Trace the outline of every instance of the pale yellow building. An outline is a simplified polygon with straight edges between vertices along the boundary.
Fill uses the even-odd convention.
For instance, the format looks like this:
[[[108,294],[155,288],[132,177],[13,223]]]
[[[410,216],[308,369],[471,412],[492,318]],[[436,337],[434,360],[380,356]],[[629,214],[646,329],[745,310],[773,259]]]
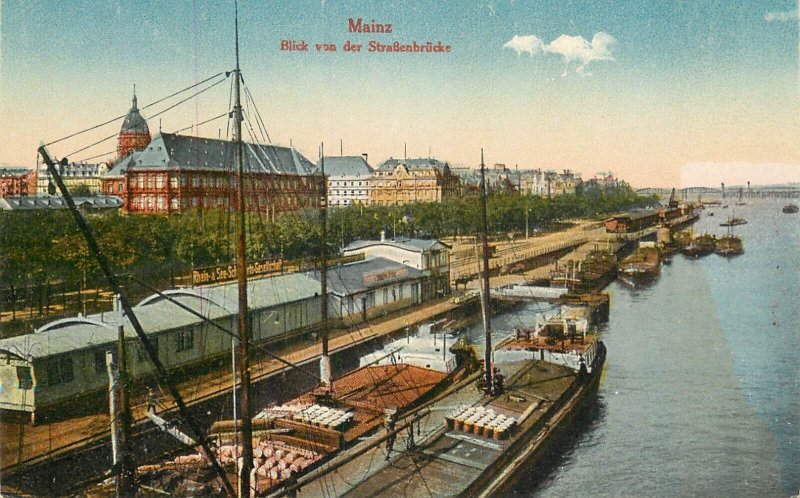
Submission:
[[[396,159],[390,158],[378,166],[371,182],[370,194],[371,204],[386,205],[402,205],[417,202],[443,202],[458,195],[459,178],[452,173],[448,164],[431,158],[403,159]]]

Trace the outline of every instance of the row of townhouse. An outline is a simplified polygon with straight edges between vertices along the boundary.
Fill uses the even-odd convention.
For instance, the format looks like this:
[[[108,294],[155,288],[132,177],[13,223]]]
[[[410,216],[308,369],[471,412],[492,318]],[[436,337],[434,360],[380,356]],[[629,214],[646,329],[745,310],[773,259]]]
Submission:
[[[553,170],[508,168],[503,164],[496,164],[491,168],[487,169],[485,173],[487,185],[490,191],[503,192],[518,192],[523,194],[547,197],[565,194],[575,194],[583,182],[579,174],[566,169],[559,173]],[[460,177],[462,186],[465,191],[478,190],[480,183],[480,172],[474,169],[466,168],[460,168],[453,171],[456,175]]]
[[[368,155],[358,156],[337,156],[324,158],[324,170],[328,180],[328,205],[335,207],[344,207],[357,204],[372,205],[401,205],[417,202],[443,202],[460,194],[460,179],[452,172],[448,163],[432,158],[399,159],[389,158],[374,169],[367,161]],[[322,171],[323,161],[319,160],[317,170]]]
[[[314,164],[292,147],[245,143],[243,149],[245,169],[245,209],[273,215],[277,213],[320,206],[323,166],[327,181],[327,202],[330,207],[344,207],[352,205],[402,205],[418,202],[445,202],[451,198],[478,190],[481,177],[477,169],[453,168],[448,162],[433,158],[389,158],[374,168],[369,164],[367,155],[325,157]],[[147,122],[141,114],[134,94],[131,108],[125,118],[117,138],[117,159],[110,163],[73,162],[62,167],[61,176],[69,188],[85,187],[81,194],[99,194],[120,198],[123,211],[131,213],[173,214],[185,211],[236,206],[236,179],[232,141],[158,132],[152,137]],[[580,176],[568,170],[560,172],[541,170],[511,170],[499,164],[487,170],[487,183],[492,191],[510,191],[546,196],[574,193],[581,183]],[[36,193],[45,196],[53,193],[52,180],[43,164],[38,166],[35,177]],[[608,184],[610,174],[603,174],[602,184]]]

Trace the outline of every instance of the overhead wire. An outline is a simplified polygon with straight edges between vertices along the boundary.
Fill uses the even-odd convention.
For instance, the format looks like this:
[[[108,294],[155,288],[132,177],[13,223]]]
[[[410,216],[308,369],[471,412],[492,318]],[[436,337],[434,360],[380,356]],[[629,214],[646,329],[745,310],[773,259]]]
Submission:
[[[229,112],[225,112],[218,115],[203,121],[199,123],[188,126],[177,130],[172,133],[176,134],[181,133],[181,132],[193,129],[196,127],[198,127],[230,114]]]
[[[151,119],[167,112],[186,102],[207,91],[225,81],[225,79],[222,79],[204,88],[168,107],[150,116]],[[115,133],[86,146],[81,148],[66,155],[65,158],[83,151],[119,136],[119,133]],[[116,118],[117,120],[121,118]]]
[[[251,214],[248,218],[248,224],[251,228],[250,234],[254,233],[251,227],[257,226],[264,230],[265,226],[263,221],[264,211],[260,205],[259,200],[262,193],[269,200],[267,193],[270,187],[270,179],[262,177],[257,179],[256,175],[251,174],[247,176],[249,183],[251,195],[245,197],[250,197],[255,205],[255,210],[248,210]],[[254,144],[261,145],[250,120],[249,113],[243,113],[247,132]],[[321,483],[323,496],[336,496],[335,484],[326,482],[331,478],[326,476]],[[292,313],[290,308],[283,318],[284,329],[298,325],[297,313]],[[282,287],[284,296],[278,296],[278,286],[272,286],[272,291],[275,295],[276,302],[289,302],[288,287]],[[309,450],[316,451],[318,446],[324,442],[315,437],[312,433],[307,445]],[[268,344],[261,344],[258,350],[267,350]],[[263,367],[263,357],[257,359],[259,367]],[[286,339],[289,332],[278,333]],[[276,158],[280,163],[280,155],[274,150]],[[265,152],[265,160],[270,161],[269,154]],[[246,170],[252,173],[250,164]],[[304,321],[301,312],[300,325]],[[272,171],[264,171],[271,176]],[[293,317],[295,321],[289,324]],[[269,209],[269,203],[266,208]]]
[[[248,120],[246,129],[251,138],[254,142],[258,142],[255,132],[249,120],[249,116],[245,115],[245,119]],[[378,378],[374,372],[370,369],[368,373],[371,378],[374,388],[380,385],[382,379]],[[300,214],[297,212],[291,212],[283,213],[283,216],[288,216],[300,222]],[[399,393],[394,391],[391,393],[399,407],[402,403]],[[363,340],[366,340],[360,326],[359,328],[354,325],[348,327],[356,330]],[[255,219],[261,221],[263,214],[260,209],[256,209]],[[324,487],[323,494],[330,492],[330,490],[326,491],[328,484],[324,482],[320,484]],[[280,159],[280,155],[276,154],[282,170],[286,170]],[[401,368],[398,372],[401,376],[406,374],[407,370]],[[272,287],[273,292],[277,294],[277,287]],[[280,302],[280,296],[275,295],[276,299]],[[257,200],[258,196],[254,194],[253,198]],[[367,321],[367,326],[371,328],[371,324]],[[415,387],[419,394],[419,386]],[[251,177],[251,183],[255,180]],[[414,385],[412,378],[411,385]],[[327,241],[322,241],[322,243],[327,243]],[[255,187],[253,191],[255,192]]]
[[[180,94],[204,83],[208,81],[216,78],[224,74],[226,79],[231,72],[222,71],[203,80],[171,94],[147,105],[140,108],[143,110],[153,106]],[[104,122],[60,138],[47,143],[44,145],[49,146],[79,135],[89,131],[91,131],[115,122],[127,116],[128,112],[119,116],[117,116]]]

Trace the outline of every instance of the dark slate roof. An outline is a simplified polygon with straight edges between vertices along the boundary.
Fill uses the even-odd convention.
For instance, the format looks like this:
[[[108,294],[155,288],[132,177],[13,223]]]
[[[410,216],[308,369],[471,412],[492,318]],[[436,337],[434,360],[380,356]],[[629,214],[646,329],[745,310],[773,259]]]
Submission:
[[[132,107],[125,119],[121,128],[120,133],[128,133],[145,134],[149,135],[149,129],[146,120],[141,115],[137,106],[137,99],[134,93],[132,104]]]
[[[634,220],[658,214],[660,209],[643,209],[639,210],[635,210],[619,214],[609,219],[624,218],[629,218],[632,220]]]
[[[327,271],[327,287],[329,291],[340,296],[352,295],[372,289],[380,288],[389,284],[419,278],[422,274],[419,270],[384,258],[371,259],[333,267]],[[309,273],[315,280],[320,280],[319,271],[315,270]]]
[[[331,177],[350,176],[362,176],[366,177],[373,174],[373,169],[366,161],[363,156],[332,156],[330,157],[325,157],[325,174]],[[318,161],[316,167],[316,171],[320,171],[322,161]]]
[[[433,158],[396,159],[394,158],[389,158],[379,165],[376,169],[376,171],[388,172],[394,170],[397,166],[401,164],[405,165],[408,170],[421,170],[434,168],[438,170],[439,172],[444,173],[445,169],[449,170],[449,164]]]
[[[120,160],[112,166],[110,170],[106,173],[105,177],[123,177],[126,172],[136,160],[138,160],[142,153],[141,151],[135,151]]]
[[[234,171],[234,141],[195,137],[159,132],[145,149],[129,163],[128,168],[157,169],[225,170]],[[315,165],[293,148],[270,145],[243,143],[245,172],[250,172],[310,175]],[[117,171],[118,162],[112,170],[111,175]]]
[[[401,237],[387,240],[382,241],[378,240],[371,240],[367,241],[359,240],[353,242],[343,249],[343,251],[357,251],[367,247],[379,245],[389,245],[401,248],[409,251],[421,253],[432,248],[438,244],[446,248],[450,248],[450,246],[436,239],[419,239]]]
[[[485,176],[489,184],[495,184],[504,179],[506,179],[516,184],[522,176],[526,175],[526,170],[485,168]],[[450,170],[459,177],[463,183],[474,184],[479,184],[481,180],[481,176],[480,169],[466,168],[459,168]]]
[[[51,196],[49,197],[10,197],[0,198],[0,210],[21,211],[48,209],[68,209],[63,197]],[[73,201],[79,208],[96,209],[117,209],[121,208],[123,204],[123,200],[116,196],[99,195],[91,197],[73,197]]]
[[[456,168],[451,170],[453,174],[459,177],[463,185],[464,184],[479,185],[481,180],[480,170],[473,169],[467,168]]]
[[[19,167],[20,168],[14,167],[0,167],[0,177],[24,177],[31,173],[30,169]]]

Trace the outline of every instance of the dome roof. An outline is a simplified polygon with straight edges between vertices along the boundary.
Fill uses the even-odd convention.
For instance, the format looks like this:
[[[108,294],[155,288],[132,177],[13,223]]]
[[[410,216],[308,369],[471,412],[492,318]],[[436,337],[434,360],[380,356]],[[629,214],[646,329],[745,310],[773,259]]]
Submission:
[[[135,92],[132,101],[132,107],[125,119],[121,128],[120,133],[132,133],[149,135],[149,129],[146,120],[141,115],[137,106],[137,100]]]

